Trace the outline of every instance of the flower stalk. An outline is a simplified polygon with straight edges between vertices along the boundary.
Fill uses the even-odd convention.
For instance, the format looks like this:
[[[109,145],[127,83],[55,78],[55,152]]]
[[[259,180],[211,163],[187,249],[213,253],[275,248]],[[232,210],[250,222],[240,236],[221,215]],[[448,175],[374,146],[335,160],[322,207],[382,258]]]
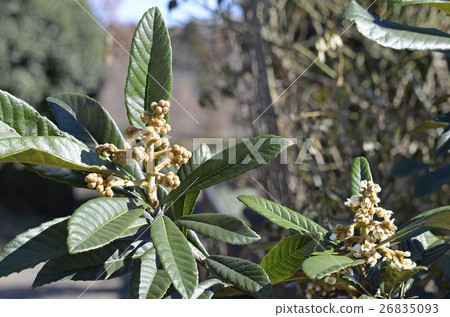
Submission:
[[[127,159],[132,159],[140,163],[144,163],[146,170],[146,179],[138,180],[118,179],[106,173],[101,174],[93,173],[88,174],[85,178],[88,188],[95,189],[105,197],[112,197],[114,194],[111,187],[136,187],[141,192],[141,187],[144,187],[144,199],[155,209],[159,204],[157,196],[157,184],[163,186],[168,189],[174,189],[179,186],[180,181],[177,175],[170,171],[165,174],[160,172],[163,168],[173,166],[178,169],[182,164],[186,164],[192,154],[184,148],[176,144],[169,148],[170,143],[167,138],[161,137],[171,130],[170,125],[166,122],[165,115],[169,112],[170,104],[168,101],[161,100],[157,103],[153,101],[150,106],[152,112],[144,111],[140,117],[142,122],[147,126],[143,129],[131,126],[126,129],[125,133],[128,142],[124,143],[123,149],[119,149],[113,144],[106,143],[98,145],[95,149],[96,153],[104,157],[110,158],[113,163],[121,165],[127,164]],[[167,157],[157,164],[157,160],[162,159],[165,155]]]

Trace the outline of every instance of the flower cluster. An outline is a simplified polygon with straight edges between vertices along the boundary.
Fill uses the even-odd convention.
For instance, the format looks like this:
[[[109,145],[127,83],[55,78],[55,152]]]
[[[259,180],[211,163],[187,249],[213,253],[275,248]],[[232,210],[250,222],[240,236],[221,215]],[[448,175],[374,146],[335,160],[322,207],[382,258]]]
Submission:
[[[132,159],[140,163],[144,163],[146,170],[146,178],[141,180],[121,180],[111,176],[94,173],[87,174],[85,180],[89,189],[97,189],[103,196],[112,197],[113,195],[112,187],[116,186],[129,187],[145,186],[146,190],[145,196],[154,207],[158,204],[156,193],[156,184],[159,184],[167,188],[174,189],[181,183],[177,175],[170,171],[165,174],[161,173],[161,169],[172,165],[176,168],[180,168],[181,164],[186,164],[192,154],[184,148],[176,144],[171,147],[168,139],[163,136],[171,130],[170,126],[166,121],[165,116],[168,112],[170,108],[170,103],[161,99],[158,103],[154,102],[149,105],[153,112],[146,111],[141,114],[140,118],[142,122],[146,124],[145,128],[139,128],[131,126],[124,131],[128,141],[124,143],[123,149],[119,149],[113,144],[106,143],[98,145],[95,149],[96,153],[111,160],[115,164],[125,165],[128,159]],[[156,166],[157,160],[164,156],[167,158],[161,160]]]
[[[107,174],[89,173],[85,178],[85,180],[89,189],[95,189],[104,197],[112,197],[113,195],[112,186],[114,182],[114,177],[112,176],[108,176]]]
[[[377,206],[380,201],[378,194],[381,190],[380,186],[370,181],[364,180],[360,182],[359,195],[354,195],[345,202],[346,206],[351,208],[354,213],[353,223],[349,226],[337,225],[333,233],[330,237],[330,240],[340,240],[343,244],[342,249],[348,251],[346,256],[357,259],[364,259],[366,263],[371,267],[375,266],[378,259],[388,262],[394,267],[401,269],[410,269],[415,267],[415,263],[405,257],[411,256],[409,252],[389,249],[388,244],[378,245],[379,243],[393,235],[397,228],[394,224],[394,219],[391,219],[393,212]],[[360,235],[355,235],[355,229],[359,229]]]

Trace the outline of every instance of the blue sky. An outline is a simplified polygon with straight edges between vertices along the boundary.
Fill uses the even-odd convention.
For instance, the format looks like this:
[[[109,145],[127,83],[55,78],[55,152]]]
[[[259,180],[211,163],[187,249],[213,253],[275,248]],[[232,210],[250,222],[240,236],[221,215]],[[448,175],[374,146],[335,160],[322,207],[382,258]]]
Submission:
[[[157,6],[161,11],[166,24],[170,27],[185,23],[193,17],[200,19],[207,19],[211,17],[210,13],[206,10],[204,8],[202,4],[204,3],[211,8],[215,7],[217,3],[217,0],[190,0],[186,1],[182,0],[178,1],[179,5],[177,8],[169,12],[168,7],[169,0],[121,0],[121,1],[116,13],[116,18],[119,23],[137,23],[145,12],[151,7]],[[102,13],[99,7],[96,6],[96,0],[90,0],[90,2],[93,7],[94,13],[100,18],[102,18]]]

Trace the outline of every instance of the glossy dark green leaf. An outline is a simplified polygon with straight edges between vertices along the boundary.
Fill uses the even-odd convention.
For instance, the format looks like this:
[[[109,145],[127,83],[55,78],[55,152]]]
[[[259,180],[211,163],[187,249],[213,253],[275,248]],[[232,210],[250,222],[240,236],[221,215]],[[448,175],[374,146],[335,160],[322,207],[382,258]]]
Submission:
[[[80,143],[76,142],[64,137],[46,136],[28,136],[24,137],[9,138],[0,140],[0,162],[15,162],[31,164],[39,164],[91,172],[108,172],[112,174],[121,174],[120,170],[110,162],[102,159],[95,153]]]
[[[145,229],[150,227],[151,224],[150,221],[142,216],[139,218],[130,226],[128,228],[125,232],[120,235],[121,238],[132,236],[140,232]]]
[[[32,286],[37,287],[54,282],[62,280],[88,280],[92,281],[109,279],[123,275],[131,272],[138,259],[148,250],[152,247],[152,243],[144,241],[121,240],[117,240],[99,249],[77,254],[67,254],[53,259],[47,262],[39,272]]]
[[[419,198],[430,194],[435,191],[439,190],[443,186],[450,183],[450,163],[441,167],[435,169],[429,172],[423,174],[418,177],[415,183],[414,188],[414,197]]]
[[[64,254],[68,252],[66,244],[67,234],[67,225],[69,217],[56,218],[37,227],[29,230],[17,236],[3,247],[0,253],[0,277],[8,275],[15,272],[19,272],[24,269],[31,268],[40,263]]]
[[[176,223],[203,235],[226,243],[237,245],[243,245],[252,243],[257,241],[261,238],[238,218],[230,215],[222,214],[214,214],[202,213],[200,214],[196,214],[180,217],[182,218],[177,219]]]
[[[354,21],[359,32],[366,37],[380,45],[396,49],[427,50],[450,50],[450,35],[444,32],[435,29],[414,27],[397,23],[382,19],[375,15],[370,13],[359,5],[356,1],[352,1],[345,9],[342,15],[342,18]]]
[[[422,213],[403,224],[395,234],[379,243],[378,246],[380,246],[386,243],[396,241],[401,241],[403,236],[408,237],[413,237],[418,235],[432,228],[439,228],[447,230],[450,230],[450,206],[444,206],[434,209],[430,210],[426,212]]]
[[[313,253],[321,239],[321,234],[317,233],[312,233],[310,234],[299,234],[288,237],[282,240],[270,250],[262,260],[260,265],[268,275],[271,283],[275,284],[292,276],[301,268],[303,262]]]
[[[188,242],[176,225],[166,216],[155,218],[151,228],[151,237],[164,270],[170,278],[176,290],[185,298],[191,298],[193,295],[198,284],[198,272],[196,262]]]
[[[4,91],[0,90],[0,120],[13,129],[17,133],[22,136],[64,136],[64,134],[58,128],[58,127],[45,117],[40,115],[36,110],[24,101]]]
[[[47,101],[50,105],[54,113],[60,129],[74,136],[88,146],[89,148],[94,149],[96,145],[107,143],[113,144],[122,149],[125,141],[117,125],[105,109],[95,100],[87,96],[79,94],[59,94],[47,98]],[[130,159],[123,168],[137,179],[143,179],[145,175],[139,163]]]
[[[141,256],[132,273],[129,286],[130,298],[149,299],[159,299],[165,294],[171,283],[170,279],[164,270],[158,268],[159,264],[159,260],[156,254],[155,248],[152,248]]]
[[[82,205],[74,212],[69,221],[68,228],[69,233],[67,241],[70,253],[77,253],[101,247],[118,238],[129,229],[141,215],[145,209],[139,208],[145,202],[128,198],[113,197],[111,198],[99,198],[90,200]]]
[[[390,265],[386,265],[386,273],[384,277],[384,293],[390,295],[404,282],[405,282],[422,270],[427,270],[427,267],[421,266],[417,266],[411,269],[400,269],[394,268]]]
[[[206,144],[202,144],[193,152],[191,157],[187,163],[182,165],[177,172],[177,174],[181,182],[196,169],[211,157],[210,149]],[[189,215],[193,213],[200,191],[196,191],[194,192],[190,192],[178,198],[174,203],[175,220],[179,217]]]
[[[365,263],[364,259],[359,259],[355,260],[345,256],[329,255],[321,255],[315,256],[309,258],[303,262],[302,269],[305,274],[313,280],[317,280],[322,278],[333,273],[349,268],[360,265]]]
[[[389,12],[395,9],[395,8],[404,6],[409,5],[427,5],[436,8],[445,12],[450,15],[450,2],[447,0],[388,0],[387,11]]]
[[[200,240],[195,232],[191,230],[187,230],[186,238],[189,242],[190,243],[206,257],[210,255]]]
[[[222,280],[228,282],[246,292],[268,298],[272,298],[272,288],[268,276],[260,266],[252,262],[240,258],[217,255],[207,257],[206,262],[210,270],[218,277]]]
[[[444,242],[442,243],[437,245],[433,247],[431,247],[427,249],[421,254],[422,258],[422,260],[416,262],[420,265],[428,267],[429,266],[434,262],[446,256],[447,253],[450,249],[450,245],[448,243]]]
[[[170,192],[166,200],[175,200],[180,196],[189,192],[194,192],[214,185],[225,181],[235,177],[270,161],[280,154],[284,149],[293,144],[290,140],[277,136],[269,135],[250,139],[229,148],[215,155],[201,165],[185,178],[176,189]]]
[[[192,298],[195,299],[209,299],[213,296],[215,292],[220,286],[224,285],[224,283],[218,279],[214,278],[209,279],[202,282],[198,285]],[[179,293],[175,293],[168,296],[164,299],[181,299],[182,297]]]
[[[362,157],[357,157],[354,161],[352,165],[351,172],[351,180],[350,187],[351,195],[359,195],[360,182],[363,180],[371,181],[372,177],[369,164],[366,158]]]
[[[242,195],[237,198],[248,207],[262,216],[274,223],[286,229],[294,230],[298,232],[311,233],[319,232],[324,236],[328,231],[315,222],[304,216],[288,208],[268,200],[256,196],[248,195]]]
[[[195,206],[197,202],[197,200],[200,194],[200,191],[196,191],[194,192],[190,192],[183,195],[176,200],[173,204],[174,205],[175,219],[177,219],[181,217],[182,216],[191,215],[194,211]]]
[[[151,102],[170,99],[172,87],[172,56],[170,38],[159,8],[154,7],[147,11],[140,21],[135,31],[132,42],[128,72],[125,90],[125,100],[127,109],[127,113],[130,124],[137,127],[142,127],[145,125],[140,121],[140,116],[143,111],[148,109]]]
[[[401,246],[401,250],[410,251],[411,255],[411,260],[417,263],[418,266],[428,266],[445,255],[448,250],[450,249],[450,245],[430,232],[431,231],[426,231],[423,233],[406,240],[402,241]]]
[[[403,159],[401,160],[395,164],[391,172],[391,175],[395,177],[409,177],[414,175],[426,169],[432,165],[413,159]]]

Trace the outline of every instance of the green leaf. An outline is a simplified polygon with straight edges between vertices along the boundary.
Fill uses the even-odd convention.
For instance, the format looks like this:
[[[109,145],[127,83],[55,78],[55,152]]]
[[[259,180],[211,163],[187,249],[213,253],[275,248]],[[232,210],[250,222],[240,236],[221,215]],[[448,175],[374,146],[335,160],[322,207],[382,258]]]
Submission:
[[[320,255],[311,257],[304,261],[302,267],[304,273],[313,280],[317,280],[331,274],[351,267],[358,266],[366,262],[362,259],[354,260],[350,258],[345,256],[329,255]]]
[[[450,151],[450,126],[448,126],[443,132],[440,136],[437,142],[436,147],[434,151],[434,157],[436,158],[441,155]]]
[[[122,238],[132,236],[145,229],[150,227],[151,224],[149,220],[143,217],[140,217],[130,226],[128,228],[124,233],[122,233],[120,237]]]
[[[148,250],[152,247],[152,243],[144,241],[118,240],[101,248],[78,254],[67,254],[48,261],[38,273],[32,287],[37,287],[54,282],[62,280],[89,280],[93,281],[114,278],[131,272],[138,259]]]
[[[20,135],[12,128],[6,124],[4,122],[0,121],[0,139],[2,139],[14,137],[19,137]]]
[[[428,268],[424,266],[418,266],[411,269],[402,269],[400,270],[391,266],[392,265],[386,265],[386,273],[384,277],[384,292],[390,296],[402,283],[407,281],[417,273],[422,270],[427,270]]]
[[[198,272],[196,262],[189,245],[185,237],[174,223],[166,216],[163,216],[155,219],[152,225],[151,232],[151,237],[164,270],[170,278],[176,290],[185,298],[191,298],[193,295],[198,284]]]
[[[78,139],[91,149],[94,149],[97,144],[111,143],[122,149],[125,141],[117,125],[105,109],[95,100],[87,96],[79,94],[59,94],[47,98],[47,102],[50,104],[60,128]],[[138,180],[146,177],[139,163],[134,160],[129,160],[123,168]]]
[[[211,271],[222,280],[232,284],[234,286],[248,293],[255,294],[267,298],[272,298],[272,288],[268,276],[260,266],[256,264],[246,260],[234,257],[215,255],[207,257],[206,262]]]
[[[221,286],[225,284],[224,283],[218,279],[214,278],[210,278],[210,279],[204,281],[200,283],[196,289],[194,294],[192,298],[195,299],[209,299],[213,296],[215,291]],[[175,293],[168,296],[164,299],[181,299],[182,297],[179,293]]]
[[[375,15],[370,13],[359,5],[356,1],[352,1],[343,12],[342,17],[355,22],[357,28],[360,33],[369,39],[383,46],[395,49],[426,50],[450,50],[450,35],[444,32],[435,29],[414,27],[397,23],[382,19]]]
[[[275,284],[290,277],[301,268],[302,264],[315,250],[321,239],[321,234],[317,233],[313,233],[309,234],[299,234],[288,237],[282,240],[274,247],[270,250],[262,260],[260,265],[268,275],[271,283]]]
[[[91,151],[86,147],[65,137],[43,136],[31,136],[27,137],[19,137],[4,139],[0,140],[0,162],[16,162],[32,164],[40,164],[91,172],[107,172],[113,174],[121,174],[119,169],[109,161],[101,159],[96,153]]]
[[[257,241],[261,238],[238,218],[230,215],[222,214],[213,214],[203,213],[201,214],[196,214],[180,217],[182,218],[177,219],[176,223],[203,235],[223,242],[235,245],[246,245]]]
[[[324,236],[328,231],[315,222],[304,216],[286,207],[262,198],[250,195],[242,195],[237,198],[248,207],[262,216],[274,223],[286,229],[294,230],[298,232],[312,233],[319,232]]]
[[[418,177],[415,183],[414,190],[414,197],[419,198],[430,194],[435,191],[440,189],[443,186],[450,183],[450,164],[445,165],[445,166],[437,168]]]
[[[177,172],[177,174],[181,182],[196,169],[211,157],[210,149],[206,144],[202,144],[193,152],[191,157],[186,164],[183,164]],[[194,191],[181,196],[174,203],[175,220],[179,217],[189,215],[193,213],[200,191]]]
[[[395,234],[388,238],[380,242],[377,247],[389,242],[405,240],[407,238],[416,236],[432,228],[439,228],[447,230],[450,230],[450,206],[446,206],[434,209],[422,213],[403,224]],[[404,237],[401,239],[399,238]]]
[[[191,230],[187,230],[186,237],[186,238],[192,245],[193,246],[202,253],[205,257],[209,256],[209,254],[206,249],[203,245],[195,232]]]
[[[396,163],[393,168],[390,174],[394,177],[409,177],[414,175],[426,169],[432,165],[413,159],[407,159],[405,158]]]
[[[363,180],[372,181],[372,177],[369,164],[366,158],[362,157],[357,157],[354,161],[352,165],[351,172],[351,182],[350,184],[351,196],[355,195],[359,195],[360,182]]]
[[[445,12],[450,15],[450,4],[448,0],[388,0],[387,11],[390,12],[396,8],[408,5],[418,4],[419,5],[427,5],[436,8]]]
[[[85,203],[76,210],[71,217],[68,224],[68,229],[69,233],[67,241],[70,253],[77,253],[101,247],[118,238],[129,229],[141,215],[144,210],[138,207],[143,205],[144,202],[128,198],[114,197],[112,198],[101,198],[93,199]]]
[[[17,236],[3,247],[0,253],[0,277],[8,275],[15,272],[19,272],[27,268],[31,268],[40,263],[64,254],[68,252],[66,244],[68,216],[61,218],[56,218],[37,227],[29,230]]]
[[[64,134],[58,128],[58,127],[45,117],[40,115],[36,110],[24,101],[4,91],[0,90],[0,120],[10,127],[14,129],[15,132],[22,136],[64,136]]]
[[[450,249],[450,245],[443,240],[437,237],[429,231],[425,231],[425,232],[421,234],[406,240],[402,242],[401,250],[410,251],[412,255],[411,259],[417,263],[417,265],[428,266],[445,255],[448,250]]]
[[[191,157],[186,164],[181,165],[181,166],[177,172],[178,177],[179,175],[180,181],[182,181],[186,179],[186,178],[200,166],[205,162],[211,158],[211,154],[209,146],[205,144],[201,144],[197,149],[192,152],[192,156]]]
[[[170,99],[172,87],[172,56],[170,38],[160,11],[155,7],[147,11],[140,21],[135,31],[131,46],[129,67],[125,90],[125,100],[127,109],[127,113],[130,124],[137,127],[145,127],[140,119],[140,115],[145,110],[149,110],[149,106],[151,102]]]
[[[177,219],[183,216],[191,215],[194,211],[195,206],[197,202],[198,196],[200,195],[200,191],[195,191],[197,192],[190,192],[178,198],[173,204],[174,205],[175,219]]]
[[[141,256],[132,273],[129,286],[130,298],[149,299],[159,299],[165,294],[171,283],[170,279],[164,270],[158,269],[159,263],[155,248],[152,248]]]
[[[448,123],[446,122],[441,122],[433,120],[425,120],[425,121],[415,128],[414,128],[412,132],[419,132],[429,130],[429,129],[444,128],[448,126]]]
[[[46,99],[53,111],[60,128],[64,131],[74,136],[93,149],[98,144],[109,143],[114,144],[118,147],[122,147],[124,140],[119,129],[113,120],[104,108],[95,100],[87,96],[79,94],[60,94],[51,96]]]
[[[195,297],[198,293],[197,299],[211,299],[217,289],[224,284],[223,282],[215,278],[212,278],[207,280],[200,283],[199,284],[194,295]]]
[[[447,243],[443,242],[443,243],[427,249],[421,254],[422,258],[422,260],[421,261],[417,261],[420,265],[428,267],[429,266],[434,262],[441,258],[445,256],[448,250],[450,250],[450,245]]]
[[[186,193],[200,190],[228,180],[266,163],[270,162],[273,159],[286,148],[293,144],[290,140],[277,136],[269,135],[250,139],[229,148],[215,155],[201,165],[190,174],[181,182],[180,186],[170,192],[166,200],[175,200],[180,196]]]

